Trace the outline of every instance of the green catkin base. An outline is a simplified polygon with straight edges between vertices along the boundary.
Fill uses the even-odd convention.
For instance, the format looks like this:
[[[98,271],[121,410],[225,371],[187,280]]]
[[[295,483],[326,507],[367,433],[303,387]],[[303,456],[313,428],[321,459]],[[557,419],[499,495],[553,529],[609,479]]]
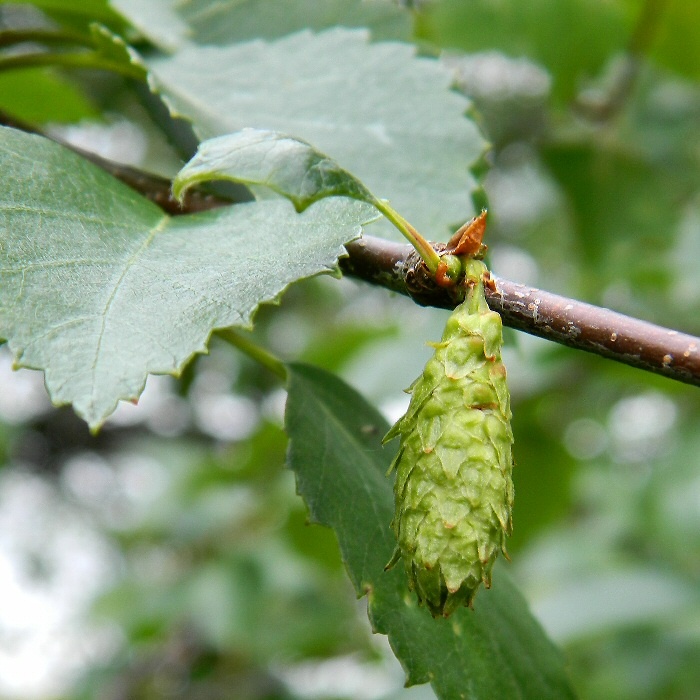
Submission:
[[[392,465],[397,471],[395,486],[395,514],[392,524],[399,545],[391,564],[402,558],[412,588],[434,616],[448,616],[461,605],[470,605],[481,583],[490,588],[492,567],[499,551],[505,552],[505,537],[511,533],[511,515],[513,499],[511,415],[505,368],[501,360],[502,328],[500,316],[488,308],[484,294],[483,279],[487,269],[480,261],[468,260],[465,264],[469,288],[464,302],[450,316],[441,342],[433,344],[436,350],[422,374],[409,390],[412,396],[408,410],[386,436],[385,441],[401,435],[400,449]]]

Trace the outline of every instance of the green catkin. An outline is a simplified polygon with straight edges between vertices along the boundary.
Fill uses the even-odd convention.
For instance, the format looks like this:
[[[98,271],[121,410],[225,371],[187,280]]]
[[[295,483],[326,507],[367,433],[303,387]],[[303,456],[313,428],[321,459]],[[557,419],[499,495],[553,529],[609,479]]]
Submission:
[[[456,308],[448,320],[441,343],[434,343],[435,354],[428,362],[422,374],[409,390],[412,396],[408,410],[386,436],[385,441],[401,436],[400,449],[392,465],[397,471],[395,486],[395,514],[392,524],[399,545],[390,565],[402,558],[412,588],[434,616],[448,616],[461,605],[470,605],[481,583],[490,588],[492,567],[500,550],[506,554],[505,539],[511,532],[511,515],[513,499],[511,415],[505,368],[501,360],[502,326],[500,316],[488,308],[484,293],[484,277],[487,272],[483,263],[470,259],[465,261],[467,292],[464,302]]]

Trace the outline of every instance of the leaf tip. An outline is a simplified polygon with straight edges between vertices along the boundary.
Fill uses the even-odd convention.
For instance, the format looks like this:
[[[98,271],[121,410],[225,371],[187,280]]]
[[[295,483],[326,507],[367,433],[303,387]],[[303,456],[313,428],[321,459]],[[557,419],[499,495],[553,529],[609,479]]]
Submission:
[[[191,184],[186,178],[181,176],[182,171],[180,171],[173,181],[172,184],[171,189],[173,197],[177,200],[179,204],[183,204],[184,197],[187,190],[191,185]]]
[[[102,421],[95,423],[89,423],[88,425],[90,433],[92,437],[96,437],[102,429],[103,423]]]

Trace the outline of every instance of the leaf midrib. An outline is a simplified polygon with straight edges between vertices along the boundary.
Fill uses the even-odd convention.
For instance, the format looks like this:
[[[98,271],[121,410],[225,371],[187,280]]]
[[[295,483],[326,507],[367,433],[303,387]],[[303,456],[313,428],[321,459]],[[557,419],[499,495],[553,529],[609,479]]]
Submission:
[[[94,410],[96,403],[96,390],[97,386],[96,377],[97,368],[108,317],[110,309],[117,295],[121,288],[122,283],[140,256],[150,245],[158,233],[164,230],[171,220],[169,216],[163,216],[153,228],[149,232],[141,244],[128,259],[119,277],[116,281],[106,303],[101,315],[102,320],[95,349],[94,357],[91,366],[92,371],[91,376],[91,383],[90,408]]]

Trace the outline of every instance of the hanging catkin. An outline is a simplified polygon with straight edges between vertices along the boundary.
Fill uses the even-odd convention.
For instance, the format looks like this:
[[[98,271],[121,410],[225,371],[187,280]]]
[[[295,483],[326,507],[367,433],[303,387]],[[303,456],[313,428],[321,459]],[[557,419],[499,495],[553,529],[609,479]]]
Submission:
[[[484,293],[484,281],[488,274],[483,262],[470,259],[464,261],[467,289],[466,298],[449,317],[441,342],[433,344],[436,352],[409,391],[412,395],[408,410],[386,436],[385,441],[401,436],[400,449],[392,465],[396,470],[394,530],[399,545],[391,563],[402,559],[412,588],[434,616],[448,616],[460,605],[470,605],[481,583],[490,588],[492,566],[500,550],[505,553],[505,538],[511,531],[511,512],[513,500],[510,404],[505,368],[501,360],[502,328],[500,316],[488,308]]]

